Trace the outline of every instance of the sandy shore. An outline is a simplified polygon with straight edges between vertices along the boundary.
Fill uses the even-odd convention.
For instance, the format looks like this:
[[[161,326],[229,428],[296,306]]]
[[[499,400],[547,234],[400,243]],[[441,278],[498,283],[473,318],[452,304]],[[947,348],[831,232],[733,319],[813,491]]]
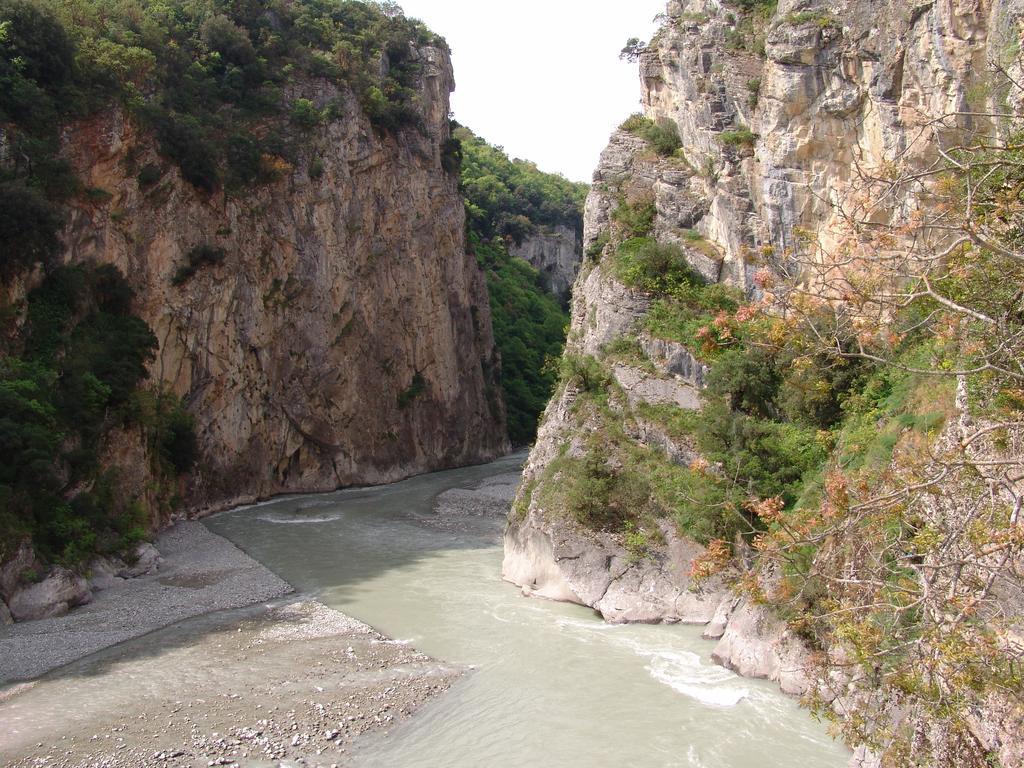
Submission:
[[[91,603],[60,617],[0,626],[0,684],[17,680],[28,680],[100,650],[189,618],[220,610],[238,608],[277,598],[292,591],[291,586],[227,541],[197,522],[182,522],[160,534],[155,543],[164,560],[158,571],[97,593]]]

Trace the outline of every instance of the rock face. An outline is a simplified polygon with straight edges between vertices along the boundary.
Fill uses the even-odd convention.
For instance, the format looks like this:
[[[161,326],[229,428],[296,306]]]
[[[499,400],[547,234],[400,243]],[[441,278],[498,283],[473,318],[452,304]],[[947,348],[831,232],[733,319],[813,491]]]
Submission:
[[[690,564],[705,551],[698,543],[679,535],[674,526],[664,520],[659,524],[662,543],[652,543],[644,553],[630,552],[622,536],[588,530],[572,521],[548,514],[532,490],[542,483],[545,468],[562,452],[578,455],[582,438],[597,426],[578,424],[572,411],[578,393],[567,386],[552,400],[544,414],[536,442],[524,468],[523,482],[504,537],[503,578],[521,587],[528,596],[572,602],[594,608],[609,622],[624,622],[705,624],[711,620],[722,597],[720,584],[710,584],[700,593],[691,590]],[[649,299],[619,283],[607,270],[587,264],[575,283],[568,353],[596,355],[611,341],[636,330],[637,323],[649,309]],[[703,368],[695,361],[683,365],[677,349],[647,340],[662,352],[652,372],[618,364],[612,372],[630,405],[668,403],[688,408],[698,407]],[[680,463],[688,463],[694,454],[689,446],[681,445],[649,424],[637,423],[638,434],[675,455]],[[598,193],[592,193],[587,209]]]
[[[779,683],[784,692],[794,695],[802,695],[811,688],[812,682],[808,675],[809,653],[806,647],[788,628],[785,623],[776,617],[765,607],[754,605],[747,599],[738,600],[730,595],[723,602],[723,608],[709,627],[710,634],[715,634],[721,628],[721,636],[711,655],[714,661],[746,677],[767,679]]]
[[[16,591],[10,601],[9,608],[11,614],[16,621],[21,621],[48,618],[63,615],[71,608],[90,602],[93,597],[87,581],[83,578],[63,568],[56,568],[48,577],[38,583]]]
[[[765,25],[763,57],[753,42],[736,45],[737,15],[720,0],[674,0],[667,5],[667,20],[640,62],[644,112],[651,120],[670,119],[678,126],[686,159],[702,178],[705,212],[695,227],[722,251],[722,278],[748,288],[766,246],[776,255],[799,246],[799,229],[827,233],[836,214],[832,203],[850,189],[859,168],[878,168],[905,152],[924,161],[934,154],[934,144],[926,126],[930,117],[970,111],[985,112],[993,105],[976,83],[990,62],[1012,66],[1006,56],[1017,42],[1024,5],[1020,0],[947,0],[943,2],[780,0],[775,17]],[[746,127],[758,136],[756,143],[723,145],[722,134]],[[659,217],[665,207],[659,190]]]
[[[713,589],[705,593],[690,592],[691,581],[687,566],[704,550],[693,542],[678,535],[672,526],[664,525],[662,531],[667,544],[646,555],[636,556],[630,553],[617,538],[609,534],[586,532],[577,525],[543,518],[534,510],[530,518],[510,527],[506,534],[503,573],[505,579],[522,586],[525,595],[576,603],[592,607],[608,622],[705,624],[712,619],[720,598]]]
[[[201,456],[190,475],[170,492],[151,474],[147,443],[137,429],[114,429],[98,450],[104,467],[119,470],[123,493],[148,507],[155,527],[168,523],[167,497],[178,495],[187,514],[200,514],[285,492],[308,492],[393,481],[417,473],[489,460],[508,451],[498,356],[494,343],[486,284],[476,261],[466,250],[464,208],[457,177],[442,168],[442,149],[450,136],[449,95],[455,85],[448,53],[437,47],[417,49],[419,125],[385,133],[375,129],[345,85],[322,79],[292,83],[283,99],[309,98],[324,114],[340,115],[302,133],[296,164],[277,167],[274,181],[233,191],[202,192],[183,180],[177,166],[160,156],[155,138],[115,107],[63,128],[63,151],[84,186],[98,193],[73,202],[63,236],[65,262],[114,264],[136,291],[135,311],[152,328],[159,344],[148,383],[179,395],[195,420]],[[83,600],[50,580],[24,591],[23,574],[38,569],[30,549],[24,547],[0,565],[0,589],[16,619],[50,615]],[[159,556],[151,547],[137,552],[129,565],[105,563],[93,569],[94,587],[103,589],[156,568]],[[23,300],[37,274],[8,286],[6,300]],[[196,268],[190,255],[200,248],[223,256]],[[141,182],[141,168],[160,170],[156,183]]]
[[[152,327],[160,345],[150,378],[183,398],[195,419],[203,457],[182,493],[189,510],[201,512],[283,492],[323,491],[346,485],[381,483],[424,471],[487,460],[507,450],[486,285],[464,242],[464,213],[457,178],[441,169],[441,147],[449,135],[449,94],[454,86],[450,61],[443,49],[420,48],[419,102],[424,129],[408,128],[393,135],[376,132],[351,94],[327,80],[300,84],[288,96],[309,98],[319,107],[339,98],[345,105],[341,115],[305,135],[299,163],[280,170],[279,180],[235,194],[198,192],[157,154],[154,141],[116,109],[69,127],[64,134],[66,151],[85,186],[105,190],[104,201],[73,209],[64,235],[66,260],[116,264],[137,291],[139,313]],[[107,453],[133,469],[134,493],[145,492],[137,438],[128,435]],[[179,273],[192,249],[202,246],[223,249],[224,259],[183,280]],[[162,178],[141,188],[137,171],[150,163],[162,169]]]
[[[584,249],[598,252],[616,226],[614,211],[625,200],[653,201],[656,213],[651,234],[659,241],[679,244],[693,267],[709,281],[727,283],[757,297],[762,269],[784,277],[790,256],[809,234],[828,249],[836,202],[850,193],[864,169],[880,170],[898,158],[924,164],[936,153],[928,117],[957,113],[1020,109],[1020,104],[997,105],[976,83],[990,61],[1006,67],[1017,80],[1019,67],[1012,59],[1021,37],[1022,0],[945,0],[941,2],[780,0],[773,19],[744,29],[737,5],[720,0],[669,1],[662,27],[639,61],[644,115],[655,123],[669,121],[679,129],[683,157],[659,157],[640,137],[621,129],[614,132],[598,166],[585,211]],[[742,674],[775,680],[789,693],[803,694],[813,687],[838,705],[849,680],[811,680],[810,655],[786,624],[765,608],[724,592],[692,612],[676,610],[681,582],[625,562],[621,540],[589,532],[543,508],[544,482],[559,482],[546,471],[559,458],[577,454],[583,441],[601,427],[572,415],[578,393],[566,386],[547,408],[506,533],[504,574],[528,593],[591,605],[611,620],[691,620],[707,622],[706,637],[718,640],[712,658]],[[611,341],[628,336],[650,364],[640,367],[614,365],[614,378],[632,406],[645,402],[697,408],[707,369],[691,350],[643,331],[642,320],[651,300],[618,283],[603,258],[596,264],[586,260],[574,286],[569,354],[599,356]],[[634,413],[620,425],[630,438],[680,464],[699,459],[693,447]],[[691,542],[677,548],[671,540],[657,555],[661,574],[686,572],[700,548]],[[1009,764],[1018,763],[1013,727],[1001,725],[990,733],[976,727],[979,739]],[[875,756],[860,748],[854,765],[878,766]]]
[[[542,231],[525,238],[520,244],[512,244],[508,250],[512,255],[525,260],[540,272],[550,291],[559,297],[568,298],[582,259],[582,243],[576,231],[562,224],[547,231]]]

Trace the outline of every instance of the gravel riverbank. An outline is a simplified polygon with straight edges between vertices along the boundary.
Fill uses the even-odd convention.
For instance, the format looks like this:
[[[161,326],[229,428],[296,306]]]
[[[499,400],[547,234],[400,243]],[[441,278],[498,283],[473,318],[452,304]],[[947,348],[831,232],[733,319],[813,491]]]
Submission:
[[[449,688],[466,670],[431,659],[406,644],[390,640],[351,617],[304,597],[283,597],[292,587],[226,540],[191,521],[164,532],[155,543],[164,559],[159,571],[99,592],[93,602],[64,616],[0,628],[0,677],[6,681],[44,677],[0,689],[0,751],[5,766],[70,768],[228,765],[243,768],[350,766],[358,738],[371,733],[379,739],[426,702]],[[476,490],[450,489],[440,494],[420,522],[484,541],[497,543],[519,475],[516,471],[483,480]]]
[[[361,734],[390,730],[427,700],[446,690],[462,671],[430,659],[402,643],[389,640],[363,624],[315,601],[294,601],[219,613],[197,619],[180,628],[170,628],[106,651],[65,668],[56,674],[0,693],[0,752],[12,768],[43,766],[51,768],[134,768],[154,766],[327,767],[346,765],[350,746]]]
[[[199,522],[181,522],[161,533],[154,542],[163,559],[160,569],[152,574],[125,581],[96,594],[92,602],[59,617],[0,626],[0,684],[18,680],[28,680],[100,650],[189,618],[215,611],[238,608],[278,598],[292,591],[291,586],[226,540],[210,531]]]

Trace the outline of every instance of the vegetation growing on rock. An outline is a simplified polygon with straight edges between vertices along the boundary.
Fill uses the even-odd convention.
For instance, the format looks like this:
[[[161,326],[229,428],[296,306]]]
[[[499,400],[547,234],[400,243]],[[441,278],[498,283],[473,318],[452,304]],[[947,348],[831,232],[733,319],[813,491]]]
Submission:
[[[582,205],[587,186],[569,181],[562,176],[541,172],[533,163],[509,159],[501,148],[493,147],[463,126],[453,131],[453,145],[448,152],[461,163],[462,190],[465,195],[470,244],[487,276],[495,339],[502,358],[502,387],[505,397],[509,435],[515,445],[529,444],[536,434],[537,420],[553,390],[555,377],[545,363],[561,354],[564,345],[567,314],[557,298],[551,294],[538,271],[522,260],[509,255],[508,245],[519,242],[546,227],[564,225],[580,233],[582,226]]]
[[[117,473],[104,467],[101,452],[118,432],[141,432],[158,475],[171,479],[190,468],[197,457],[192,421],[174,396],[144,385],[156,340],[147,325],[132,314],[132,291],[113,266],[58,267],[28,296],[26,331],[19,347],[0,358],[0,547],[0,559],[24,536],[29,536],[41,556],[72,566],[80,565],[95,553],[115,553],[146,536],[150,521],[142,502],[119,493]],[[170,491],[159,502],[170,504]]]
[[[511,256],[506,246],[499,241],[484,242],[474,235],[472,245],[478,261],[486,272],[495,340],[502,358],[502,388],[505,398],[509,436],[514,445],[528,445],[536,435],[537,421],[552,392],[555,378],[546,366],[547,361],[560,355],[565,341],[566,313],[556,297],[548,292],[538,271],[522,260]]]
[[[725,571],[762,617],[780,616],[786,644],[807,643],[808,702],[847,740],[879,756],[882,765],[1016,766],[1021,758],[1024,563],[1022,457],[1021,198],[1020,11],[993,5],[967,25],[989,41],[963,44],[953,58],[963,63],[987,54],[992,71],[971,82],[949,81],[948,114],[905,117],[919,83],[882,90],[865,80],[850,89],[840,117],[821,106],[826,86],[798,105],[793,75],[837,67],[844,57],[862,58],[864,34],[890,40],[898,55],[881,66],[892,74],[914,59],[919,72],[951,55],[926,37],[945,21],[930,6],[907,25],[902,4],[855,4],[841,12],[820,3],[782,4],[737,0],[708,15],[704,3],[676,4],[644,56],[644,101],[655,115],[679,112],[687,146],[721,146],[699,183],[708,187],[709,213],[692,204],[693,181],[629,142],[614,139],[595,178],[595,229],[587,232],[594,276],[574,321],[559,394],[528,474],[530,494],[518,519],[538,535],[543,514],[617,535],[621,546],[641,515],[661,516],[708,549],[692,566],[701,578]],[[679,349],[700,359],[701,407],[690,411],[669,402],[640,402],[630,382],[698,378],[670,365]],[[820,144],[892,104],[881,143],[851,138],[855,161]],[[738,666],[774,639],[739,621],[721,660]],[[685,233],[696,226],[728,251],[725,262],[707,269]],[[787,653],[777,647],[752,674],[775,675],[769,668]],[[597,509],[569,490],[590,487]],[[788,182],[771,189],[779,179],[807,179],[807,192]],[[622,128],[637,131],[650,123],[633,117]],[[643,210],[645,194],[657,190],[652,213]]]
[[[508,237],[518,243],[541,227],[563,225],[582,233],[582,204],[587,194],[587,185],[573,182],[560,175],[541,172],[532,162],[509,158],[501,148],[492,146],[465,127],[457,127],[452,135],[460,144],[462,185],[465,196],[470,227],[483,238]]]

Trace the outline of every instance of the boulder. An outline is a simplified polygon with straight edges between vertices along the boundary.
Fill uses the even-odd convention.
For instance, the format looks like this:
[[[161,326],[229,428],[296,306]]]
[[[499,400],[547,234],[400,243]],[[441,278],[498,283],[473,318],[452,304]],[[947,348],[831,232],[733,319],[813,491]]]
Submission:
[[[686,410],[698,410],[701,405],[700,395],[697,389],[686,381],[675,378],[663,378],[652,376],[640,369],[616,363],[613,369],[613,374],[617,382],[623,389],[632,408],[641,403],[673,405]]]
[[[102,591],[125,583],[126,579],[117,574],[126,568],[123,562],[100,557],[95,559],[88,568],[90,588],[95,591]]]
[[[9,625],[14,623],[14,620],[9,609],[4,601],[0,599],[0,625]]]
[[[124,567],[116,574],[123,578],[134,578],[152,573],[159,569],[162,559],[158,550],[150,543],[146,542],[139,544],[132,553],[133,564]]]
[[[703,631],[702,636],[704,639],[717,640],[721,638],[725,633],[731,615],[734,610],[740,601],[740,598],[730,593],[723,598],[716,609],[714,615]]]
[[[18,621],[32,620],[63,615],[71,608],[91,601],[92,593],[86,580],[63,568],[58,567],[43,581],[18,590],[10,600],[9,607],[14,619]]]
[[[505,554],[502,573],[505,579],[522,587],[525,595],[573,602],[593,608],[607,621],[614,623],[672,623],[705,624],[712,618],[720,601],[722,586],[716,581],[699,592],[693,588],[689,570],[693,560],[704,552],[703,547],[676,533],[673,524],[663,523],[661,531],[665,544],[654,544],[643,554],[628,551],[621,539],[611,534],[586,530],[571,521],[546,519],[536,511],[531,511],[524,519],[511,521],[505,533]]]

